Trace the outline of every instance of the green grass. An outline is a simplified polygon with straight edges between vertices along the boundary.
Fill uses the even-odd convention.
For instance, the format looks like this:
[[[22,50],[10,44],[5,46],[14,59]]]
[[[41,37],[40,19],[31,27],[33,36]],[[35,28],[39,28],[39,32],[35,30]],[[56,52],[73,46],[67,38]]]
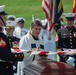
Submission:
[[[0,0],[0,5],[4,5],[2,4],[6,5],[5,10],[8,14],[8,15],[11,14],[15,15],[17,17],[23,17],[27,20],[26,21],[25,27],[28,28],[29,28],[32,20],[32,16],[33,14],[35,18],[37,18],[44,19],[45,17],[44,11],[43,13],[41,6],[42,4],[42,0]],[[72,8],[73,0],[61,0],[63,1],[64,13],[68,13],[72,12]]]

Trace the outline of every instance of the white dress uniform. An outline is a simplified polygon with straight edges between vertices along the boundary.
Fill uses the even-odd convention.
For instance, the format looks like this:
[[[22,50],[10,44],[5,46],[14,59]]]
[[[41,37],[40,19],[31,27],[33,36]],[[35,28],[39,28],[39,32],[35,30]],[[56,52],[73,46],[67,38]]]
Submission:
[[[55,39],[54,32],[54,30],[50,36],[49,35],[47,29],[42,28],[44,27],[46,27],[45,26],[47,22],[46,18],[45,20],[41,20],[42,25],[43,27],[42,27],[41,31],[39,36],[41,36],[43,40],[44,44],[45,51],[51,51],[55,52],[56,50]],[[53,59],[54,61],[54,55],[49,55],[48,57],[49,59]],[[48,39],[48,37],[49,37],[49,38]]]
[[[55,52],[56,51],[55,38],[54,33],[51,34],[53,35],[51,35],[49,40],[48,38],[48,34],[47,30],[42,28],[39,36],[41,36],[43,40],[44,44],[45,51],[51,51]],[[49,55],[48,58],[54,60],[54,55]]]
[[[30,35],[33,36],[31,35],[29,31],[25,36],[22,37],[20,41],[19,46],[20,49],[31,50],[37,50],[35,49],[41,45],[42,48],[39,50],[43,50],[44,48],[42,40],[39,38],[39,40],[34,40],[33,37],[30,38]],[[18,74],[17,75],[21,74],[22,75],[23,75],[23,68],[31,62],[33,61],[33,55],[31,56],[27,59],[26,59],[22,62],[19,64],[17,65],[21,67],[21,69],[18,68],[18,73],[17,71]],[[34,43],[36,46],[36,48],[34,48]],[[31,43],[32,41],[32,45]],[[21,65],[20,66],[20,64],[21,64]]]
[[[27,34],[28,30],[28,29],[17,27],[16,27],[14,32],[13,35],[16,36],[16,37],[21,39],[21,37]]]

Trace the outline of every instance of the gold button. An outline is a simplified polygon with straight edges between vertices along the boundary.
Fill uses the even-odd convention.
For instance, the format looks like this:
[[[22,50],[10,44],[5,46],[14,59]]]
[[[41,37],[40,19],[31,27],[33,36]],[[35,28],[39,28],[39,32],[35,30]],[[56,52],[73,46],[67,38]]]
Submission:
[[[72,44],[72,42],[69,43]]]
[[[69,34],[72,35],[72,33]]]
[[[21,54],[17,55],[20,56],[20,55]]]
[[[69,40],[72,41],[72,39]]]
[[[17,57],[17,55],[14,56]]]
[[[71,46],[70,46],[71,48],[73,47]]]
[[[69,31],[72,32],[72,30]]]
[[[69,37],[72,38],[72,36]]]
[[[8,68],[8,66],[5,67]]]

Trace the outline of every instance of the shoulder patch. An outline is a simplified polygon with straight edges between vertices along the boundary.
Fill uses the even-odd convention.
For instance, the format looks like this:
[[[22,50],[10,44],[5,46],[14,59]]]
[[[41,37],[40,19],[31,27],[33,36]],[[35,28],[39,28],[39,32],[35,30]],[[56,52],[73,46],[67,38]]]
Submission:
[[[1,37],[0,39],[0,48],[2,48],[6,47],[6,43]]]

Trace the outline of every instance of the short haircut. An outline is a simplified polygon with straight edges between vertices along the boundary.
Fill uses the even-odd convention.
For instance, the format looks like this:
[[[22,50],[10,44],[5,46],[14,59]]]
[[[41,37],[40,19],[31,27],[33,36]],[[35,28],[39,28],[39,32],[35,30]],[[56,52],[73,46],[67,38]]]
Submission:
[[[35,20],[31,23],[31,28],[33,28],[35,26],[42,26],[42,24],[40,20],[37,19]]]

